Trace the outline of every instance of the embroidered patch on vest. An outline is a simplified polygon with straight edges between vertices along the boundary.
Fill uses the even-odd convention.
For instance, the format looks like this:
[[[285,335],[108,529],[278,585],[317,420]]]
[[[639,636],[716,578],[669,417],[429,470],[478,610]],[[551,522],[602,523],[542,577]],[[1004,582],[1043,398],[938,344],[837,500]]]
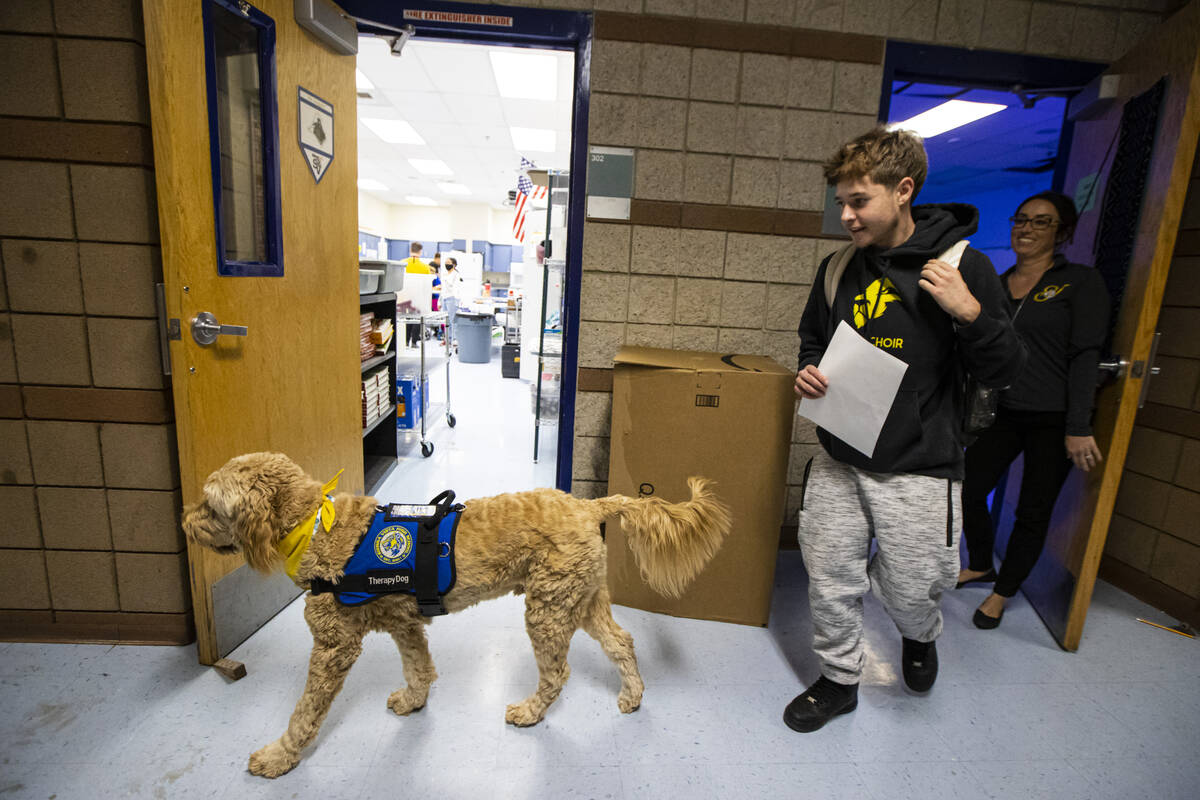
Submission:
[[[402,525],[391,525],[379,531],[374,540],[374,550],[378,559],[385,564],[396,564],[405,560],[412,551],[413,545],[413,537],[411,532]]]

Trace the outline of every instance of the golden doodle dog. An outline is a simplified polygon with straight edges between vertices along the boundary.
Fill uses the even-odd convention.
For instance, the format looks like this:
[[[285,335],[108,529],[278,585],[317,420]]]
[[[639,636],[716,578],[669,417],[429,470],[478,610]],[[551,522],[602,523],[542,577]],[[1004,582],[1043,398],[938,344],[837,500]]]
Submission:
[[[525,699],[506,708],[506,721],[522,727],[540,722],[570,675],[566,656],[573,633],[580,627],[596,640],[621,674],[618,710],[627,713],[639,708],[644,688],[635,657],[632,637],[613,620],[606,580],[606,548],[599,525],[606,517],[618,517],[644,578],[655,591],[677,597],[717,552],[730,528],[730,513],[711,493],[706,479],[690,478],[691,499],[674,504],[655,497],[633,498],[617,495],[587,501],[556,490],[543,489],[470,500],[462,512],[455,537],[456,582],[442,600],[449,613],[510,593],[525,595],[525,619],[539,671],[537,689]],[[327,500],[326,488],[281,453],[254,453],[233,458],[207,478],[203,501],[185,508],[182,526],[190,540],[220,552],[240,552],[249,566],[263,573],[281,568],[290,554],[289,573],[305,589],[312,580],[337,581],[375,515],[376,499],[340,493]],[[401,716],[424,707],[436,673],[423,627],[431,621],[422,615],[412,594],[385,594],[365,605],[341,605],[331,593],[306,595],[305,618],[314,639],[306,685],[282,737],[252,754],[248,765],[253,774],[274,778],[296,767],[303,748],[312,742],[370,630],[390,633],[400,650],[406,686],[390,694],[386,705]],[[330,504],[334,513],[332,526],[309,525],[315,532],[305,551],[279,552],[283,539]]]

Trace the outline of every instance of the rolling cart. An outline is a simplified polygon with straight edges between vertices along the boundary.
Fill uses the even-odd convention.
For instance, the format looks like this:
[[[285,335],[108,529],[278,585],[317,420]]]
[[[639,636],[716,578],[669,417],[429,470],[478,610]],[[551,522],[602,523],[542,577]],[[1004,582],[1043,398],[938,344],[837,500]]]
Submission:
[[[427,324],[443,324],[447,318],[446,312],[440,311],[427,314],[397,314],[397,327],[401,323],[417,323],[420,327],[419,347],[420,355],[420,366],[417,386],[422,388],[425,383],[426,369],[425,346],[426,342],[425,331]],[[452,428],[456,426],[456,420],[451,410],[450,377],[451,348],[449,337],[445,337],[446,361],[446,392],[445,417],[447,425]],[[427,437],[427,415],[423,413],[420,416],[420,442],[422,456],[428,458],[434,451],[434,445]],[[428,398],[422,396],[421,402],[423,406],[427,404]]]

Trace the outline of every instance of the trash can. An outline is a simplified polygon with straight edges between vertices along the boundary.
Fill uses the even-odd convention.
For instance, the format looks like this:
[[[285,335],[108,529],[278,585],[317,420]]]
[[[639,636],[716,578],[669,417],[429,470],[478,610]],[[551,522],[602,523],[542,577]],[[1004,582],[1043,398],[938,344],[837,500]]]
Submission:
[[[461,363],[489,363],[491,356],[491,332],[493,317],[489,314],[457,312],[454,327],[458,345],[458,356]]]

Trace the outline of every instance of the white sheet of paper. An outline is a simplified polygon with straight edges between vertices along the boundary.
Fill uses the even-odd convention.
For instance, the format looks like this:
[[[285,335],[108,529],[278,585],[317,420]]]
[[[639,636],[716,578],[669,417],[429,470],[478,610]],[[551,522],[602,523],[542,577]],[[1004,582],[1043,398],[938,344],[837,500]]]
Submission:
[[[841,320],[818,366],[830,384],[824,397],[816,399],[804,398],[799,405],[799,414],[866,455],[871,457],[908,365],[890,354],[874,346],[857,333],[845,321]]]

